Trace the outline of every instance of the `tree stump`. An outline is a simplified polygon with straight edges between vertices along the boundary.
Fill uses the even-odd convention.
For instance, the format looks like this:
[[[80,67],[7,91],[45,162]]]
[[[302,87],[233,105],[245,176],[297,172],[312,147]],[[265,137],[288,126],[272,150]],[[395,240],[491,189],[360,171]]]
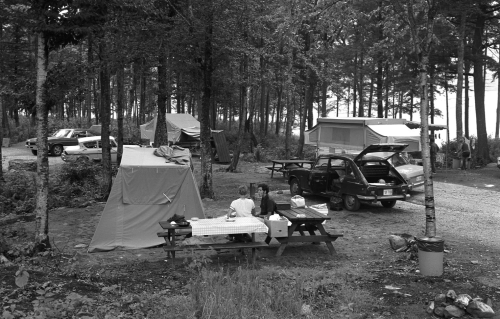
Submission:
[[[36,172],[37,170],[37,164],[36,160],[24,159],[15,159],[9,161],[8,169],[11,170],[17,170],[22,171],[20,170],[27,171],[31,171]]]

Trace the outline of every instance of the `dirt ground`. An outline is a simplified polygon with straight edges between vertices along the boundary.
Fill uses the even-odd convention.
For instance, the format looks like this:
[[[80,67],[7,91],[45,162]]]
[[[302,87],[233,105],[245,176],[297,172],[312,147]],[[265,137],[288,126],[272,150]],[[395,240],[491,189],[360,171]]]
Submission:
[[[458,293],[466,293],[474,297],[491,298],[498,319],[500,310],[500,239],[498,235],[500,215],[500,169],[491,166],[481,169],[467,171],[453,170],[441,170],[433,177],[436,201],[437,233],[445,239],[444,275],[440,277],[424,277],[419,272],[418,260],[409,253],[396,253],[389,247],[388,236],[392,234],[407,233],[416,236],[422,236],[424,232],[425,216],[423,187],[414,191],[409,202],[400,202],[391,210],[378,205],[363,206],[358,212],[338,211],[329,211],[330,220],[326,225],[327,231],[343,233],[344,237],[333,243],[338,254],[330,256],[325,245],[297,244],[290,245],[281,257],[275,257],[277,242],[273,241],[270,247],[259,251],[257,267],[307,267],[318,268],[345,267],[359,271],[359,285],[388,306],[368,318],[432,318],[424,312],[425,304],[436,294],[453,289]],[[99,292],[99,288],[82,279],[101,277],[106,279],[106,284],[120,283],[130,291],[138,291],[164,289],[165,285],[181,290],[186,281],[181,257],[174,265],[160,247],[156,248],[88,254],[85,248],[90,242],[105,203],[97,203],[85,208],[60,208],[50,212],[50,237],[55,248],[62,253],[61,264],[72,261],[75,271],[57,279],[65,282],[73,290],[83,294]],[[240,184],[265,182],[269,184],[272,196],[278,200],[290,200],[287,181],[280,175],[271,179],[265,163],[240,162],[237,173],[224,172],[226,165],[213,164],[215,200],[203,200],[206,216],[218,216],[224,214],[231,201],[237,197],[235,189]],[[246,264],[246,258],[230,252],[211,257],[219,264]],[[14,288],[14,273],[19,268],[12,266],[0,271],[0,283],[5,287]],[[2,227],[21,227],[31,234],[35,223],[29,218],[10,225],[0,223]],[[47,269],[40,265],[40,270],[32,276],[41,282],[48,279],[55,280]],[[325,203],[328,199],[304,194],[307,205]],[[195,176],[199,177],[199,165],[195,165]],[[16,156],[31,156],[25,153]]]

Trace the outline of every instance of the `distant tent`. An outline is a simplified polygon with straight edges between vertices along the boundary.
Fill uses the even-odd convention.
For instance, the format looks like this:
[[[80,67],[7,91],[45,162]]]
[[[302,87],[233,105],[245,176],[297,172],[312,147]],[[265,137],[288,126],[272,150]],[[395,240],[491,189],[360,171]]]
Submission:
[[[97,136],[101,136],[101,125],[93,125],[87,130],[90,131],[93,135]]]
[[[191,143],[197,143],[200,139],[200,122],[193,117],[192,115],[184,113],[166,113],[166,120],[168,137],[168,141],[173,144]],[[149,139],[151,143],[153,143],[157,124],[157,115],[150,122],[140,125],[141,135],[141,139]]]
[[[205,218],[203,207],[195,179],[189,166],[167,163],[164,158],[153,155],[155,148],[124,148],[123,158],[112,188],[111,192],[89,247],[88,252],[110,251],[117,248],[126,249],[134,249],[152,247],[164,243],[163,238],[157,237],[156,233],[163,230],[157,222],[169,219],[176,213],[185,215],[186,219],[194,217]]]

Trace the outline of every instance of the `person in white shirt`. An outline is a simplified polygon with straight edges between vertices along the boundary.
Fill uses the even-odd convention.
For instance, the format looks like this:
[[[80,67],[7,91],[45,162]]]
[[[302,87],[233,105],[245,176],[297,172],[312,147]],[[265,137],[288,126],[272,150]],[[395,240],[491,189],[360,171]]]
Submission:
[[[230,206],[228,217],[251,217],[255,215],[255,206],[253,200],[249,198],[247,198],[248,190],[247,186],[243,185],[238,187],[238,191],[240,198],[232,202]],[[251,235],[246,234],[230,234],[226,239],[237,242],[248,242],[252,241]]]
[[[230,206],[230,217],[251,217],[255,215],[255,205],[252,199],[247,198],[248,190],[247,186],[243,185],[238,187],[238,191],[240,198],[233,201]]]

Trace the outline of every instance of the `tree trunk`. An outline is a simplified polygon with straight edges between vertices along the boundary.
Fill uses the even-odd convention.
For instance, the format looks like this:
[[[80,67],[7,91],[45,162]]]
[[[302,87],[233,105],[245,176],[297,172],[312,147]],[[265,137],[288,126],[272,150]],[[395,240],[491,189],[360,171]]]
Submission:
[[[488,142],[485,117],[484,85],[483,70],[483,49],[482,36],[484,31],[485,15],[479,14],[476,19],[473,38],[472,52],[474,57],[473,63],[474,71],[474,91],[476,115],[477,137],[477,156],[483,159],[488,164],[490,160],[489,157]],[[467,135],[468,139],[471,136]]]
[[[35,214],[36,214],[36,228],[34,252],[39,252],[51,247],[48,232],[49,231],[48,206],[49,176],[48,149],[47,150],[48,140],[48,108],[46,103],[45,84],[47,78],[48,56],[48,52],[47,41],[43,33],[39,31],[37,39],[37,60],[36,65],[37,69],[36,88],[37,138],[37,177],[36,182],[37,186]]]
[[[327,83],[325,79],[321,84],[321,117],[327,117],[327,99],[328,81]]]
[[[358,76],[358,70],[357,72],[358,66],[358,56],[356,51],[354,59],[354,70],[353,89],[353,105],[352,116],[355,117],[357,116],[357,102]]]
[[[277,101],[276,108],[275,135],[278,136],[280,131],[281,126],[282,108],[283,110],[282,104],[282,100],[283,86],[281,83],[280,85],[277,89]]]
[[[421,93],[420,113],[421,125],[421,136],[422,154],[424,175],[425,209],[426,218],[425,237],[436,237],[436,225],[435,206],[433,188],[433,182],[430,159],[429,136],[429,130],[428,119],[429,113],[428,109],[429,105],[428,79],[429,56],[431,49],[433,35],[434,19],[436,12],[436,5],[435,1],[429,1],[429,7],[427,7],[425,25],[419,25],[415,22],[415,18],[414,6],[408,5],[406,9],[410,23],[411,36],[415,52],[418,56],[419,82]],[[421,32],[419,30],[426,30]]]
[[[497,79],[497,104],[496,117],[495,134],[495,138],[497,141],[500,137],[499,135],[500,121],[500,60],[499,58],[499,63],[497,71],[498,74]],[[500,48],[499,51],[499,56],[500,54]]]
[[[260,59],[260,104],[259,111],[260,115],[259,136],[259,140],[261,143],[264,139],[265,137],[265,126],[266,122],[265,118],[269,116],[266,114],[265,109],[265,98],[266,94],[264,76],[264,70],[266,66],[265,61],[263,56],[261,54]]]
[[[462,108],[462,99],[464,71],[464,65],[465,41],[465,31],[466,17],[466,13],[464,10],[461,14],[459,33],[459,45],[458,49],[457,72],[457,80],[456,103],[456,136],[459,137],[463,136],[463,131]]]
[[[2,154],[2,148],[6,145],[3,145],[4,130],[3,125],[0,125],[0,159],[3,159]],[[3,123],[3,113],[4,105],[3,101],[4,99],[4,95],[0,93],[0,123]],[[3,167],[0,167],[0,194],[4,193],[3,192],[3,186],[4,182],[3,175]],[[0,216],[3,216],[4,210],[3,211],[4,204],[3,206],[4,202],[0,203]],[[1,32],[0,30],[0,41],[1,39]],[[0,23],[0,28],[1,30],[2,26]],[[1,92],[1,87],[0,90]]]
[[[86,82],[87,91],[85,95],[85,103],[87,115],[87,124],[89,128],[92,124],[92,85],[94,78],[92,66],[93,62],[93,41],[92,32],[89,32],[88,39],[87,65],[87,84]]]
[[[469,136],[469,104],[470,106],[469,93],[470,86],[469,83],[469,78],[468,74],[470,73],[470,63],[468,59],[466,59],[464,65],[464,73],[466,74],[464,78],[464,134],[465,136]]]
[[[212,153],[210,135],[210,110],[212,94],[212,78],[213,66],[212,62],[213,56],[212,57],[213,16],[213,12],[209,12],[208,25],[206,26],[204,44],[204,60],[202,64],[203,88],[202,107],[200,115],[199,113],[201,130],[200,129],[201,143],[201,175],[200,194],[201,198],[213,198],[212,165]],[[209,2],[209,10],[213,10],[213,4],[211,0]]]
[[[106,44],[102,41],[99,48],[101,61],[100,70],[101,98],[101,125],[102,163],[103,167],[102,174],[101,191],[102,199],[107,200],[111,190],[112,184],[111,148],[110,139],[110,126],[111,122],[110,99],[110,75],[109,70]]]
[[[373,101],[374,83],[374,79],[373,74],[370,78],[370,91],[369,95],[368,110],[368,117],[372,117],[372,107]]]
[[[363,68],[364,60],[363,49],[362,49],[360,54],[359,65],[359,83],[358,87],[359,97],[358,116],[360,117],[364,117],[364,94],[363,90],[364,86],[364,75]]]
[[[307,109],[306,107],[301,107],[302,98],[299,101],[299,115],[300,123],[299,138],[296,156],[297,157],[302,159],[303,157],[303,153],[304,137],[304,133],[306,125],[307,117],[306,119]],[[308,91],[306,88],[306,96]],[[306,85],[308,84],[306,81]],[[306,98],[305,96],[304,101]]]
[[[125,99],[124,70],[124,66],[120,63],[118,66],[116,75],[117,81],[117,111],[116,109],[117,115],[117,122],[118,130],[117,141],[118,145],[117,152],[117,165],[120,165],[122,157],[123,151],[123,135],[124,137],[123,129],[124,117]]]
[[[295,97],[293,94],[293,90],[289,87],[287,87],[286,95],[287,101],[286,105],[287,105],[286,127],[285,132],[285,159],[290,159],[291,155],[291,137],[295,111]],[[290,94],[292,94],[292,103],[290,103]]]
[[[234,151],[232,160],[229,166],[226,171],[234,172],[236,170],[239,160],[240,153],[243,146],[244,136],[245,135],[243,122],[246,122],[248,105],[248,95],[247,88],[244,84],[240,88],[240,105],[241,103],[240,111],[240,115],[237,141],[236,145],[236,149]],[[246,63],[247,58],[245,56],[243,64],[245,65],[243,68],[243,73],[246,74]]]
[[[160,46],[158,60],[158,95],[157,99],[158,107],[158,112],[156,122],[156,127],[154,139],[154,147],[159,147],[163,145],[168,145],[168,135],[166,121],[166,115],[167,107],[166,103],[168,94],[167,89],[167,59],[165,49],[162,44]]]

